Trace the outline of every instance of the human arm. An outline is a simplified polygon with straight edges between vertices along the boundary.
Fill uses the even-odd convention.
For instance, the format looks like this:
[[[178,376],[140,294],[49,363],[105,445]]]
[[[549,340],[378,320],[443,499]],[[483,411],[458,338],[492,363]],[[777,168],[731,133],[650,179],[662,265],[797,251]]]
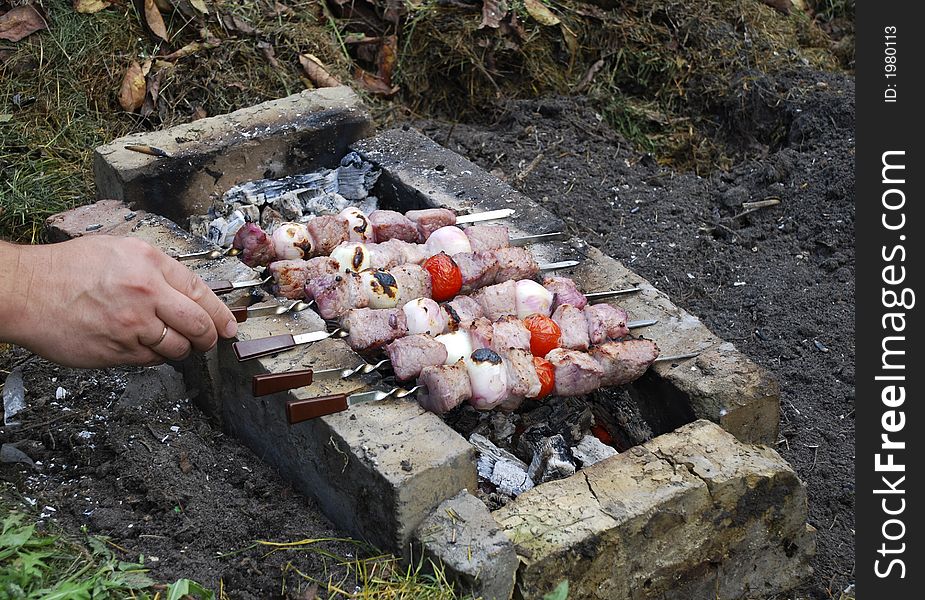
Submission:
[[[193,349],[204,351],[213,347],[219,337],[232,337],[236,332],[235,320],[229,310],[196,274],[147,243],[136,239],[97,235],[83,237],[58,244],[25,246],[0,242],[0,340],[17,344],[62,365],[81,367],[100,367],[121,364],[156,364],[168,359],[182,359]],[[168,333],[161,340],[165,325]]]

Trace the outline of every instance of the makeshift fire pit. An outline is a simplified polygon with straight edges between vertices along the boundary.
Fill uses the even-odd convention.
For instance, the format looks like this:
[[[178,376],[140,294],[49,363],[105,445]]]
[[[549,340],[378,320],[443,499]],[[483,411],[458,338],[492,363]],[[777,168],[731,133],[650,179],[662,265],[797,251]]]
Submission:
[[[809,574],[808,557],[814,550],[813,530],[806,524],[806,492],[790,466],[766,444],[776,442],[779,396],[774,379],[637,275],[578,239],[532,245],[538,262],[581,260],[568,274],[585,292],[637,287],[642,291],[616,300],[634,318],[658,321],[643,331],[668,356],[700,351],[696,358],[658,363],[631,385],[547,403],[515,417],[458,410],[443,419],[407,399],[388,399],[296,424],[287,422],[286,401],[390,387],[378,371],[341,380],[321,379],[305,387],[255,398],[251,388],[253,375],[356,365],[363,361],[340,339],[332,338],[240,363],[228,343],[181,366],[205,411],[318,502],[334,523],[385,549],[417,557],[421,552],[443,561],[461,583],[487,598],[540,598],[567,577],[574,598],[761,598],[792,588]],[[561,231],[564,224],[530,200],[467,161],[412,130],[398,129],[374,135],[358,100],[345,87],[310,92],[161,132],[123,138],[97,149],[96,173],[99,197],[116,199],[55,216],[48,225],[58,238],[97,233],[136,235],[175,255],[216,249],[185,229],[227,190],[242,183],[335,167],[351,150],[382,172],[372,190],[382,207],[402,211],[444,206],[460,214],[510,208],[518,215],[507,223],[514,237]],[[325,331],[326,324],[312,309],[243,321],[238,338],[243,341],[274,335]],[[206,281],[242,282],[260,277],[234,256],[188,262]],[[536,474],[535,488],[501,493],[486,471],[505,459]],[[249,288],[227,294],[228,303],[243,308],[255,299]],[[157,148],[160,157],[125,149],[131,144]],[[495,446],[514,439],[511,456]],[[538,453],[545,465],[528,465]],[[586,435],[593,420],[598,437]],[[261,301],[289,303],[264,296]]]

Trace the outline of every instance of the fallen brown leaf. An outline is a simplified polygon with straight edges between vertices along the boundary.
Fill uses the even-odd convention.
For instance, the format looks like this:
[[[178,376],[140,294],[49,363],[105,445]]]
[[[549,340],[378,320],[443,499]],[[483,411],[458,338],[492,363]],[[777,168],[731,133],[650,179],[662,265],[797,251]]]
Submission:
[[[145,20],[152,33],[157,37],[164,41],[168,41],[168,36],[166,26],[162,16],[156,4],[155,0],[144,0],[144,12]]]
[[[181,451],[179,455],[179,468],[183,474],[188,474],[193,470],[193,466],[186,451]]]
[[[262,53],[273,68],[279,70],[283,70],[283,68],[276,57],[274,46],[268,42],[262,41],[257,44],[258,49],[260,49]]]
[[[193,113],[191,117],[191,121],[202,119],[207,117],[208,115],[207,111],[201,106],[196,106],[193,111]]]
[[[221,20],[227,31],[234,33],[239,33],[246,36],[255,35],[258,33],[256,29],[248,23],[236,16],[227,14],[222,16]]]
[[[306,75],[316,87],[336,87],[342,85],[339,81],[329,73],[324,65],[318,58],[311,54],[299,54],[299,61]]]
[[[507,0],[483,0],[483,16],[482,21],[478,28],[481,29],[485,27],[497,28],[500,26],[501,20],[505,17],[509,10]]]
[[[17,42],[35,32],[43,29],[47,29],[47,24],[43,16],[31,5],[17,6],[0,16],[0,38],[12,42]]]
[[[220,45],[220,40],[211,36],[203,42],[193,42],[189,43],[177,50],[163,57],[163,60],[172,62],[189,56],[203,50],[214,49]]]
[[[73,5],[76,12],[84,14],[91,14],[99,12],[112,5],[111,3],[104,0],[74,0]]]
[[[136,61],[133,62],[126,71],[122,82],[119,94],[119,103],[123,110],[127,112],[135,112],[143,105],[145,98],[146,84],[144,71],[141,65]]]
[[[560,19],[547,7],[539,0],[524,0],[524,6],[529,15],[536,21],[545,26],[552,26],[560,23]]]
[[[204,0],[190,0],[190,4],[198,11],[203,14],[208,14],[209,12],[208,8]]]
[[[370,93],[388,97],[393,95],[398,92],[399,86],[393,86],[386,82],[379,76],[359,68],[357,68],[355,74],[355,79],[362,88]]]
[[[379,49],[377,64],[378,68],[378,77],[387,85],[391,87],[394,70],[398,60],[397,39],[397,35],[390,35],[383,38],[382,43]]]

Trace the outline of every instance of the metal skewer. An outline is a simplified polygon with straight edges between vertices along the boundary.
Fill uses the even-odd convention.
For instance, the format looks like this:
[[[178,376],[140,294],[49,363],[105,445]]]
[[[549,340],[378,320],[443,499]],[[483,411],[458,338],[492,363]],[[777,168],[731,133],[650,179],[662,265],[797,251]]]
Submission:
[[[211,290],[216,294],[224,294],[236,289],[259,286],[267,283],[272,280],[272,276],[269,276],[263,280],[258,279],[240,282],[233,282],[226,280],[210,281],[206,283]]]
[[[243,322],[250,318],[270,316],[279,316],[291,312],[298,312],[314,306],[314,301],[305,302],[300,300],[296,300],[288,305],[276,305],[264,307],[229,307],[237,322]]]
[[[456,216],[456,224],[464,224],[505,218],[515,215],[515,209],[500,209],[498,210],[486,211]]]
[[[182,261],[199,259],[212,260],[228,256],[229,257],[237,256],[242,253],[242,250],[233,247],[226,249],[216,249],[178,255],[173,257],[177,260]]]

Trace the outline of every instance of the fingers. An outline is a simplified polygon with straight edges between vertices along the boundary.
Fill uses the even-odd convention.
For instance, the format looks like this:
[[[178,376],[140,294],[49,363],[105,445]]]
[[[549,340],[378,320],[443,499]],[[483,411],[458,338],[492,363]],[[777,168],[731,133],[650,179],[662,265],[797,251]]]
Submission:
[[[169,328],[168,337],[171,333],[183,336],[196,350],[206,351],[215,346],[218,336],[214,322],[210,315],[196,302],[183,294],[169,288],[168,291],[160,296],[156,308],[156,316]]]
[[[175,360],[181,360],[187,357],[190,353],[192,348],[190,340],[180,333],[167,325],[163,325],[161,334],[157,340],[149,344],[142,343],[159,356],[155,357],[162,363],[164,359]]]
[[[161,254],[161,269],[168,284],[174,289],[199,306],[211,322],[211,327],[219,336],[227,338],[233,337],[237,331],[237,323],[229,309],[208,287],[201,278],[177,261]],[[198,349],[203,349],[198,344],[200,336],[192,344]],[[208,348],[215,344],[214,338]]]

